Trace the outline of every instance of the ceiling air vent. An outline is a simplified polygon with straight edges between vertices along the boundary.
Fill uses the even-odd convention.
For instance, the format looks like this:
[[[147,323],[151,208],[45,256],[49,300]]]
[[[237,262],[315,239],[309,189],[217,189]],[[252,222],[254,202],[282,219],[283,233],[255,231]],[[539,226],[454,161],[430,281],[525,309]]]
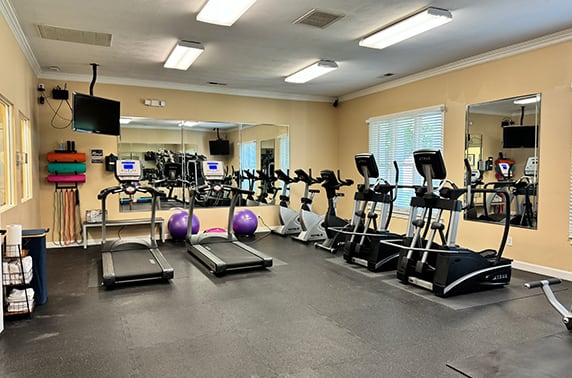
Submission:
[[[54,26],[44,25],[37,25],[39,33],[42,38],[47,39],[70,42],[109,47],[111,44],[112,35],[107,33],[94,32],[63,28]]]
[[[294,21],[292,22],[295,24],[303,24],[320,28],[324,28],[328,26],[338,20],[344,17],[343,15],[340,15],[329,13],[315,9],[313,9],[308,12]]]

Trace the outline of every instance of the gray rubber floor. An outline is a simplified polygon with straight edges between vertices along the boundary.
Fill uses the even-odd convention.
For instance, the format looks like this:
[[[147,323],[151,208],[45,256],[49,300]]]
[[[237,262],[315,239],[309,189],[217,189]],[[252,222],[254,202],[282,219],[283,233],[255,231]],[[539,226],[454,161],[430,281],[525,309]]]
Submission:
[[[161,249],[176,271],[172,282],[122,286],[110,291],[99,287],[100,257],[98,247],[48,250],[48,303],[37,307],[32,319],[6,321],[6,330],[0,337],[0,377],[364,377],[457,377],[461,375],[446,365],[553,335],[570,336],[539,291],[520,291],[521,282],[539,278],[529,273],[514,271],[514,287],[501,296],[493,291],[449,299],[444,304],[397,284],[390,273],[374,275],[342,262],[340,257],[288,239],[273,235],[259,238],[252,245],[277,259],[272,269],[215,277],[186,252],[183,243],[167,243]],[[565,304],[572,303],[571,290],[561,290],[557,294]]]

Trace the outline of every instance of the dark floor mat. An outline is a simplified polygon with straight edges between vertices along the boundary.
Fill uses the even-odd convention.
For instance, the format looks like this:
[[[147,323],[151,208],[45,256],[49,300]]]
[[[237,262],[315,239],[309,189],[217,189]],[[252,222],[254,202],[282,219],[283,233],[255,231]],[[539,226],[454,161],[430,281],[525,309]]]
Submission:
[[[385,280],[384,282],[388,284],[431,301],[441,304],[455,310],[461,310],[474,307],[493,304],[542,294],[541,290],[531,290],[524,287],[525,280],[513,276],[509,285],[501,288],[477,292],[446,298],[441,298],[436,296],[431,292],[422,288],[412,285],[406,285],[397,280]],[[554,288],[554,292],[565,290],[562,286],[561,288]]]
[[[357,264],[351,264],[347,262],[344,258],[340,257],[334,258],[327,258],[326,261],[337,265],[350,270],[361,274],[370,278],[384,279],[388,279],[395,278],[396,273],[395,270],[382,272],[373,272],[369,270],[365,267]]]
[[[471,357],[460,361],[446,364],[451,368],[465,376],[474,378],[481,377],[485,378],[496,377],[534,378],[545,377],[570,377],[572,370],[572,334],[564,330],[562,333],[550,336],[490,352],[484,355]]]

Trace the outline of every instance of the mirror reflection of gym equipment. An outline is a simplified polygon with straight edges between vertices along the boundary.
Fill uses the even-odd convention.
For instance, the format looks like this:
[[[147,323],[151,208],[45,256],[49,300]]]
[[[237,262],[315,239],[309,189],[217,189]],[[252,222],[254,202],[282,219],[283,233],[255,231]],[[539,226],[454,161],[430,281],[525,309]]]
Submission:
[[[467,107],[467,121],[465,147],[465,153],[472,170],[471,184],[473,188],[496,189],[506,189],[509,195],[509,201],[511,208],[511,226],[535,229],[537,224],[537,200],[539,177],[539,154],[540,112],[541,94],[531,94],[523,96],[477,104],[472,104]],[[502,224],[507,212],[503,194],[474,194],[470,209],[465,214],[465,219],[491,223]]]
[[[225,170],[224,184],[234,182],[246,189],[251,179],[251,189],[256,191],[250,206],[262,204],[277,205],[278,190],[274,190],[273,183],[265,180],[266,176],[273,177],[274,170],[280,168],[287,170],[289,166],[289,145],[288,126],[283,125],[171,120],[152,119],[137,117],[123,117],[126,123],[121,126],[121,138],[118,144],[119,158],[140,160],[143,165],[143,183],[156,186],[166,192],[167,196],[159,201],[159,210],[166,210],[180,207],[187,208],[189,203],[188,192],[184,183],[186,181],[200,185],[206,183],[202,169],[202,162],[214,159],[222,162]],[[143,195],[133,196],[123,195],[120,199],[120,212],[149,211],[151,198]],[[227,207],[230,203],[229,193],[203,193],[194,200],[197,207]],[[246,205],[246,198],[238,202],[238,206]],[[247,177],[246,170],[250,172],[251,178]]]

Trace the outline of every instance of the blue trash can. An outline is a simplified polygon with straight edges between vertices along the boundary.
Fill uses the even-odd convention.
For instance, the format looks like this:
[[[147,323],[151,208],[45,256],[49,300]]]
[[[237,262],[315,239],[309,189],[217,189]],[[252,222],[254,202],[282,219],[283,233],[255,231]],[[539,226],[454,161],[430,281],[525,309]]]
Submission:
[[[28,254],[32,257],[33,265],[33,274],[31,284],[34,291],[34,300],[36,305],[41,305],[47,302],[46,257],[46,234],[50,229],[31,229],[29,230],[22,230],[22,248],[28,250]]]

